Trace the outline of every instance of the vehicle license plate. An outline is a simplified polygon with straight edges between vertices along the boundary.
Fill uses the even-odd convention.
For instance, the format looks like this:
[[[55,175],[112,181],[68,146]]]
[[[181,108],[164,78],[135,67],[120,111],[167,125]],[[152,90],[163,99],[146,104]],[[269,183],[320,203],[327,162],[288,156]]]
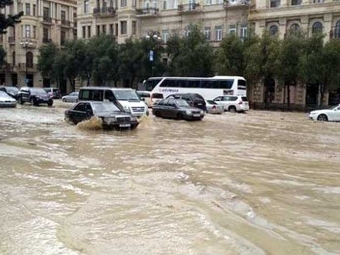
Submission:
[[[194,117],[200,117],[200,114],[193,114]]]
[[[119,127],[130,127],[132,125],[130,124],[120,124]]]

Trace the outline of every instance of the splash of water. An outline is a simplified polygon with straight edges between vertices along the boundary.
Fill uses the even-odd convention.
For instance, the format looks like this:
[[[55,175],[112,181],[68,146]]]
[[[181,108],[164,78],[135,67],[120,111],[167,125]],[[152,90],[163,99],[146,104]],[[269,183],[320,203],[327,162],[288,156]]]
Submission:
[[[93,116],[91,119],[83,121],[77,124],[77,128],[83,130],[98,130],[103,129],[103,123],[102,119],[96,116]]]

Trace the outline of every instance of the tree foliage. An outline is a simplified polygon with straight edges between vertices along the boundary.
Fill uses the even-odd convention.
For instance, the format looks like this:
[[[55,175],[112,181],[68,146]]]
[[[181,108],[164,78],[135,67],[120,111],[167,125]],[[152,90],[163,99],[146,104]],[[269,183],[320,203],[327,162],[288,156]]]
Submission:
[[[23,12],[13,15],[9,14],[6,18],[5,14],[1,13],[0,14],[0,34],[4,34],[7,33],[7,28],[10,27],[14,27],[15,25],[16,24],[20,22],[19,18],[23,15]],[[2,9],[13,4],[13,1],[11,0],[0,0],[0,9]]]

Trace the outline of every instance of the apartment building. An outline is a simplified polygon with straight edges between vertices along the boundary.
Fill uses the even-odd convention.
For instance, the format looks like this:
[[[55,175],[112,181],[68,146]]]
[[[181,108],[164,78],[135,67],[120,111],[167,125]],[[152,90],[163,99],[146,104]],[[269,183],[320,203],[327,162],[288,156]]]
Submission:
[[[6,14],[15,14],[21,11],[25,12],[21,19],[21,23],[17,24],[14,28],[9,28],[7,34],[0,36],[0,43],[7,53],[6,60],[8,64],[0,72],[0,80],[1,84],[22,86],[36,86],[34,87],[50,86],[50,81],[47,79],[43,79],[37,69],[37,64],[39,52],[39,48],[44,44],[53,42],[61,47],[67,39],[76,39],[76,0],[17,0],[14,4],[1,10]],[[66,83],[63,83],[61,89],[67,91]]]
[[[78,38],[82,38],[86,39],[98,34],[103,33],[111,34],[116,36],[118,43],[123,43],[126,39],[131,37],[140,38],[151,34],[156,35],[165,43],[173,33],[182,34],[187,33],[187,28],[190,23],[195,23],[200,25],[207,38],[212,44],[217,46],[224,36],[229,33],[233,33],[243,37],[247,36],[247,15],[249,4],[248,0],[204,0],[200,1],[194,0],[78,0],[77,20],[78,22]]]
[[[340,2],[333,0],[255,0],[255,4],[250,9],[248,18],[251,26],[255,28],[255,33],[261,35],[264,30],[268,30],[270,34],[278,36],[283,39],[288,32],[302,30],[309,36],[317,32],[321,32],[325,34],[325,41],[340,38]],[[263,86],[259,86],[254,90],[253,99],[256,102],[285,103],[287,98],[287,92],[279,86],[275,80],[270,80]],[[320,88],[310,83],[307,87],[301,86],[292,86],[290,89],[290,99],[291,103],[300,105],[317,104],[319,100],[318,92]],[[326,96],[326,102],[332,103],[332,97],[337,96],[335,92]]]

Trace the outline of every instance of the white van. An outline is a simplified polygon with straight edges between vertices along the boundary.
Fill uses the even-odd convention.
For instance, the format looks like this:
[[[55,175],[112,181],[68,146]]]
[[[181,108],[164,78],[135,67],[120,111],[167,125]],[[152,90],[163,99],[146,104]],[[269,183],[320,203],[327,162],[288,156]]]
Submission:
[[[103,101],[107,100],[112,102],[118,106],[118,107],[126,112],[128,112],[137,117],[141,117],[141,116],[149,114],[148,108],[144,101],[140,100],[140,99],[136,93],[136,91],[130,88],[121,88],[99,87],[82,87],[79,91],[78,101]]]

